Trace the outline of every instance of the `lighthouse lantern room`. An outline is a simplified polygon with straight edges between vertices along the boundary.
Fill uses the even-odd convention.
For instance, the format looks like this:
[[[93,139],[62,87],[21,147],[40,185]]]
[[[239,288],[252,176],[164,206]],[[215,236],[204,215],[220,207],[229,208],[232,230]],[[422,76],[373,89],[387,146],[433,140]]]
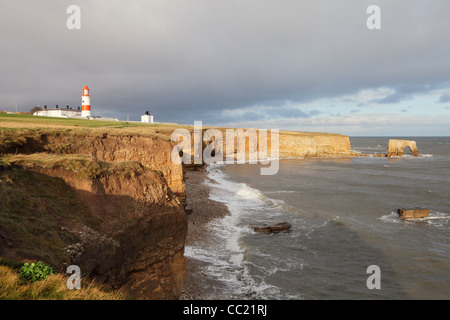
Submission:
[[[84,86],[82,96],[82,103],[81,116],[84,117],[91,117],[90,97],[88,86]]]

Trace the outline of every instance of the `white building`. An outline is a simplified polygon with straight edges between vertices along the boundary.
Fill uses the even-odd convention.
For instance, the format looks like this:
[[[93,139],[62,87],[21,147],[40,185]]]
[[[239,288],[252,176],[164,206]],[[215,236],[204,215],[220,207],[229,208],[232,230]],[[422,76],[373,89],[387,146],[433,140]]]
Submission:
[[[63,109],[59,109],[57,108],[55,109],[46,109],[39,111],[34,112],[33,115],[35,116],[56,117],[64,118],[85,119],[93,120],[112,121],[120,121],[116,118],[103,118],[98,116],[82,117],[82,110]]]
[[[141,116],[141,122],[146,123],[152,123],[154,122],[153,120],[153,116],[149,113],[151,112],[147,111],[146,112],[145,114]]]
[[[82,93],[82,105],[80,111],[80,107],[76,110],[69,109],[69,106],[66,106],[66,110],[65,108],[59,109],[57,104],[56,109],[48,109],[45,105],[45,109],[40,111],[35,112],[32,114],[36,116],[57,117],[74,118],[81,117],[85,119],[92,119],[91,114],[90,95],[88,86],[84,86]]]
[[[71,118],[76,117],[81,117],[81,110],[64,109],[60,109],[56,108],[57,109],[46,109],[34,112],[33,115],[36,116],[57,117]]]

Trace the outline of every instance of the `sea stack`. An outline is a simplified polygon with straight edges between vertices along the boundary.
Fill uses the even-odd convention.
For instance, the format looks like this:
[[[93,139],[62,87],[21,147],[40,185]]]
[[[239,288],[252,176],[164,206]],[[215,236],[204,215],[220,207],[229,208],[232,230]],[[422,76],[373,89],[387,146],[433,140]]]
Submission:
[[[391,139],[390,138],[389,143],[387,150],[387,157],[396,156],[400,156],[404,155],[404,151],[405,147],[410,149],[413,156],[419,156],[418,149],[417,151],[416,141],[404,140]]]

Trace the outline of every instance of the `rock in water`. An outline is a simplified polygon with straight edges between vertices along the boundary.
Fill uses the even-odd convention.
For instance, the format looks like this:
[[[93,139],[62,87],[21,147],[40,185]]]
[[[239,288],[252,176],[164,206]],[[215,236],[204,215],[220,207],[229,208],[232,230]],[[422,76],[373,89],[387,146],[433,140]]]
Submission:
[[[403,140],[391,139],[390,141],[389,139],[389,144],[387,150],[387,157],[397,156],[401,156],[404,155],[404,149],[408,147],[411,151],[412,155],[417,156],[419,156],[416,143],[415,141]]]
[[[429,217],[430,210],[429,209],[421,208],[408,208],[406,209],[402,208],[397,211],[401,218],[406,219],[413,219]]]
[[[286,231],[290,229],[291,228],[291,224],[285,221],[284,222],[280,222],[273,224],[269,225],[265,224],[256,226],[253,226],[254,231],[257,232],[268,232],[266,233],[275,232]]]

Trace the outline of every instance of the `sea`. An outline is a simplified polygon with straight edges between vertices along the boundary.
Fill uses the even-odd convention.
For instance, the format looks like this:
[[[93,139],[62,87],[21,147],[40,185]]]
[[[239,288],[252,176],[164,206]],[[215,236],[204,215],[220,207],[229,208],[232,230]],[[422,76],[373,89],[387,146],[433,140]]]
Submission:
[[[450,137],[399,137],[399,139],[415,140],[421,157],[415,157],[409,154],[400,157],[386,158],[372,157],[280,160],[278,174],[270,176],[259,175],[262,164],[209,165],[207,173],[211,199],[226,204],[231,215],[211,222],[213,242],[208,247],[196,246],[186,247],[186,256],[205,261],[204,276],[221,282],[224,288],[218,296],[208,297],[212,299],[325,300],[335,299],[350,300],[450,299]],[[350,137],[352,150],[363,154],[385,153],[389,137]],[[397,208],[419,207],[430,209],[430,217],[408,221],[399,218]],[[251,225],[277,223],[285,220],[291,224],[290,231],[277,233],[256,233]]]

